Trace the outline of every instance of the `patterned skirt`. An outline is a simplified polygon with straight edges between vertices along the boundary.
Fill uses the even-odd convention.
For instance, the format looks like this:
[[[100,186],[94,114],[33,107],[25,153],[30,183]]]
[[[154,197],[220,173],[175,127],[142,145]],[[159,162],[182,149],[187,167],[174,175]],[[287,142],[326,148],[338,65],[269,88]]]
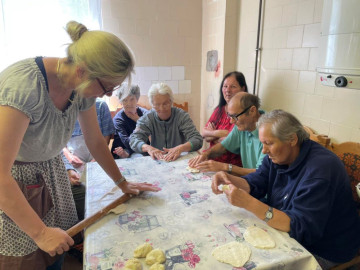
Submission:
[[[11,171],[12,175],[17,182],[27,198],[30,204],[42,219],[45,224],[50,227],[58,227],[64,230],[68,229],[77,223],[78,219],[69,179],[62,160],[60,155],[47,161],[39,162],[34,162],[28,163],[15,161]],[[37,250],[38,248],[34,241],[19,228],[4,212],[0,210],[0,261],[7,256],[25,256]],[[24,193],[28,192],[36,191],[39,186],[43,189],[40,201],[35,202],[35,207],[31,204],[30,197],[33,196]]]

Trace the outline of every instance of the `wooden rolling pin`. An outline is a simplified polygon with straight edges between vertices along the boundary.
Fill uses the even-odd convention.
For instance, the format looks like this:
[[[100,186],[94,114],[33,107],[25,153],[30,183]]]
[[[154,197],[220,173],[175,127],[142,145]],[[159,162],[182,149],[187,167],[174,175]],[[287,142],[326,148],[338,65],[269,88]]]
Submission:
[[[75,225],[66,231],[69,236],[73,237],[87,227],[91,225],[103,217],[112,209],[125,202],[129,200],[132,196],[131,194],[124,194],[119,198],[115,200],[111,203],[105,207],[94,214],[86,218]]]

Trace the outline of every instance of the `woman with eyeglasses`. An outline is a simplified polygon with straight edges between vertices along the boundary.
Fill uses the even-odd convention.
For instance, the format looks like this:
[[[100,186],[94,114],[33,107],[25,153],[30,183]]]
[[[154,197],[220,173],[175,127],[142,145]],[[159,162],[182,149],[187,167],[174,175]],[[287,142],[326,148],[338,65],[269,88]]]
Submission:
[[[243,73],[237,71],[233,71],[226,74],[223,79],[220,86],[220,95],[219,102],[205,126],[202,130],[201,134],[205,141],[209,143],[210,147],[204,151],[207,151],[215,145],[225,139],[234,127],[234,123],[231,123],[230,119],[226,113],[228,104],[230,100],[236,93],[241,92],[248,92],[246,81]],[[237,166],[242,167],[241,156],[230,151],[226,151],[225,153],[217,157],[211,158],[211,160],[218,162],[229,164]],[[192,164],[194,166],[199,163],[197,162],[195,157]]]
[[[40,57],[22,60],[10,66],[0,73],[0,222],[1,226],[0,241],[0,269],[61,269],[64,253],[75,242],[65,231],[77,223],[78,219],[69,181],[60,153],[71,136],[77,117],[87,145],[92,155],[123,192],[137,194],[142,190],[159,191],[155,186],[148,184],[127,182],[118,169],[100,131],[94,103],[96,98],[108,95],[130,75],[134,66],[132,55],[126,45],[114,35],[103,31],[90,31],[83,25],[72,21],[67,24],[66,29],[73,42],[67,47],[67,58],[56,58]]]
[[[135,129],[130,138],[130,146],[135,152],[148,154],[154,159],[169,161],[173,161],[177,159],[182,152],[196,151],[202,147],[203,140],[196,128],[188,113],[179,108],[173,107],[173,94],[171,88],[167,85],[163,83],[158,83],[151,86],[148,93],[149,100],[153,108],[149,113],[139,119]],[[147,142],[150,137],[150,143]]]

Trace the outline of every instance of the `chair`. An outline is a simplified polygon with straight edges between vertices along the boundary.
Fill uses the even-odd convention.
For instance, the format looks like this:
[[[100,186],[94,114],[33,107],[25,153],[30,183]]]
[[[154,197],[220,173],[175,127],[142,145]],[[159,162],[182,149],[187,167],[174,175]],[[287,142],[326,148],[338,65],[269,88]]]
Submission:
[[[344,142],[346,143],[336,144],[332,143],[328,148],[335,153],[343,162],[350,179],[353,196],[357,204],[358,212],[360,216],[360,197],[356,191],[356,185],[360,183],[360,143],[350,142]],[[350,261],[346,263],[336,266],[330,270],[339,270],[346,269],[351,266],[358,265],[358,269],[360,269],[360,250],[357,256]]]
[[[320,135],[315,133],[310,127],[306,126],[304,126],[304,128],[310,135],[310,139],[316,142],[317,142],[322,145],[326,148],[329,148],[331,139],[326,135]]]
[[[181,104],[177,103],[174,102],[173,105],[174,106],[182,109],[187,112],[188,112],[188,102],[185,102]]]

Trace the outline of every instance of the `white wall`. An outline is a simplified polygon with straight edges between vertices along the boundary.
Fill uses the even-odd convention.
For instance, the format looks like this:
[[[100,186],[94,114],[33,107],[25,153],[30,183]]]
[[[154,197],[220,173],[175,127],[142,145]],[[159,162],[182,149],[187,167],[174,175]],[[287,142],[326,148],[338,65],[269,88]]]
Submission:
[[[318,63],[320,32],[321,19],[323,4],[323,0],[265,0],[261,61],[258,93],[262,100],[263,108],[269,110],[278,108],[286,110],[297,116],[302,123],[312,127],[317,133],[329,135],[333,142],[355,141],[360,143],[360,89],[349,89],[330,87],[321,85],[316,69]],[[237,68],[245,74],[252,90],[255,57],[256,32],[258,9],[258,1],[248,0],[241,0],[239,11],[240,16],[239,25],[239,35]]]
[[[200,116],[201,56],[202,7],[202,0],[183,0],[179,1],[169,0],[102,0],[103,30],[113,32],[129,45],[135,56],[136,64],[134,82],[139,84],[142,92],[141,102],[147,103],[146,93],[152,82],[164,81],[170,85],[175,93],[175,102],[181,103],[185,101],[189,101],[189,112],[197,127],[199,127]]]

